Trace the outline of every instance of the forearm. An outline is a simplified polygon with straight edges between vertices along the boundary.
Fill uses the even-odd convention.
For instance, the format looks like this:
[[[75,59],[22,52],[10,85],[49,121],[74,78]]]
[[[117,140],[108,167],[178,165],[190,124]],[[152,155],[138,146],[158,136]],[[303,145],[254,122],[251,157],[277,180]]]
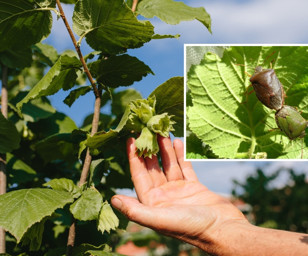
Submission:
[[[255,256],[253,255],[260,256],[308,256],[308,235],[304,234],[273,229],[263,228],[240,222],[235,224],[227,224],[221,227],[212,238],[213,243],[209,244],[205,243],[204,247],[201,243],[198,246],[214,255],[229,256],[233,256],[235,255],[240,256],[244,255]]]

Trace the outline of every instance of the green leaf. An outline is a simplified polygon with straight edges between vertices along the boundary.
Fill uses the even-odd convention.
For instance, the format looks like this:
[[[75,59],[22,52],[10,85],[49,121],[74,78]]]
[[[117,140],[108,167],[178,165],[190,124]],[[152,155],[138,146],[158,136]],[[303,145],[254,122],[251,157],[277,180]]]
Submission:
[[[308,157],[308,147],[301,148],[300,139],[290,145],[289,140],[277,127],[274,117],[275,112],[263,106],[254,93],[247,93],[247,89],[250,84],[248,74],[253,74],[255,66],[269,67],[271,63],[288,96],[288,88],[291,88],[307,74],[308,70],[305,64],[308,60],[308,54],[305,47],[249,47],[231,47],[225,50],[221,60],[217,55],[209,53],[205,56],[200,65],[192,66],[188,74],[188,86],[191,91],[193,106],[188,108],[189,127],[204,143],[208,144],[216,155],[221,158],[236,158],[240,157],[251,158],[266,154],[268,158],[290,158],[289,151],[298,157],[303,153],[304,158]],[[300,102],[306,102],[308,97],[308,91],[301,91]]]
[[[74,130],[78,128],[74,121],[69,117],[62,113],[58,112],[57,112],[53,114],[47,117],[48,118],[41,119],[37,122],[28,124],[29,128],[35,133],[37,137],[41,138],[45,137],[45,138],[54,134],[57,134],[70,133]]]
[[[8,183],[11,185],[15,183],[16,184],[20,184],[28,182],[32,180],[37,176],[35,170],[27,164],[21,160],[10,154],[9,153],[7,159],[7,163]]]
[[[32,52],[30,48],[24,48],[22,49],[13,49],[15,50],[8,49],[4,51],[0,52],[0,59],[2,64],[8,67],[13,69],[20,68],[24,68],[30,66],[31,66],[32,58]]]
[[[55,108],[53,108],[48,99],[44,97],[42,97],[33,100],[23,105],[22,112],[24,120],[28,122],[36,122],[40,120],[41,119],[49,118],[51,116],[56,113],[56,112]]]
[[[134,89],[130,89],[132,88],[122,91],[118,92],[112,95],[113,99],[111,104],[112,112],[115,115],[120,115],[124,113],[127,106],[131,101],[142,98],[142,96],[139,92]]]
[[[70,193],[48,189],[38,188],[34,188],[30,189],[23,189],[10,192],[0,196],[0,206],[1,210],[0,221],[0,226],[9,232],[20,242],[20,240],[27,230],[34,224],[42,220],[44,217],[49,216],[58,208],[63,208],[68,203],[72,202],[73,198]]]
[[[75,4],[77,0],[61,0],[62,3],[69,4]]]
[[[85,134],[77,132],[72,133],[60,133],[52,135],[40,141],[35,145],[35,149],[45,162],[46,163],[55,160],[64,160],[70,163],[74,163],[77,159],[79,148],[79,143],[85,139]]]
[[[297,84],[295,84],[292,86],[290,88],[287,92],[287,97],[285,100],[287,105],[293,106],[297,106],[302,113],[305,118],[308,119],[308,97],[302,92],[306,92],[308,89],[308,76],[304,78],[305,80],[306,81],[301,81]]]
[[[86,94],[90,91],[91,91],[92,86],[85,86],[84,87],[80,87],[76,89],[71,91],[69,95],[65,98],[63,102],[70,107],[79,97]]]
[[[42,40],[43,37],[47,37],[51,31],[52,21],[52,17],[50,11],[44,3],[40,3],[40,1],[20,0],[16,0],[12,1],[2,1],[0,7],[0,51],[8,49],[20,49],[25,48]]]
[[[57,61],[58,57],[59,57],[56,49],[52,46],[47,44],[39,43],[34,46],[33,47],[34,50],[43,62],[44,62],[50,66],[54,66],[52,65]]]
[[[173,35],[162,35],[157,34],[153,35],[152,39],[163,39],[172,38],[176,38],[176,39],[180,38],[180,35],[179,34]]]
[[[81,189],[79,186],[75,185],[73,181],[70,179],[65,178],[62,178],[58,179],[53,179],[42,185],[50,187],[55,190],[61,191],[65,191],[71,193],[74,198],[78,198],[81,194]]]
[[[40,247],[42,242],[42,238],[44,230],[44,225],[48,217],[45,217],[44,219],[39,222],[38,222],[31,226],[23,236],[21,241],[23,246],[30,244],[30,251],[35,251],[39,250]]]
[[[19,146],[20,140],[20,136],[14,124],[3,116],[1,112],[0,113],[0,153],[6,153],[18,148]]]
[[[102,51],[104,53],[116,54],[125,51],[129,48],[136,48],[140,47],[145,43],[151,40],[152,36],[154,33],[154,29],[150,22],[146,21],[138,21],[133,13],[122,0],[81,0],[76,3],[73,18],[73,28],[76,33],[81,36],[80,40],[85,36],[87,42],[93,49]]]
[[[103,84],[106,86],[115,88],[121,86],[128,86],[132,84],[136,81],[140,81],[141,79],[149,74],[154,74],[150,68],[145,64],[141,61],[135,57],[124,54],[119,56],[111,56],[106,59],[100,59],[88,65],[92,75],[96,78],[98,82]]]
[[[83,192],[80,198],[79,198],[70,206],[70,210],[74,217],[75,218],[82,221],[93,220],[97,219],[100,211],[102,201],[102,197],[101,195],[95,188],[91,187]]]
[[[202,140],[198,139],[196,135],[190,132],[188,136],[186,138],[186,158],[190,153],[189,158],[190,159],[202,159],[207,157],[203,157],[204,152],[202,144]]]
[[[103,244],[99,246],[95,246],[90,244],[82,244],[73,249],[73,256],[114,256],[119,255],[121,254],[111,253],[111,249],[107,244]]]
[[[188,21],[196,19],[196,20],[200,21],[203,25],[207,27],[211,33],[211,20],[210,16],[203,7],[197,8],[193,8],[186,5],[182,2],[179,2],[171,0],[143,0],[138,3],[137,8],[137,13],[147,18],[152,18],[156,16],[166,23],[175,25],[183,21]]]
[[[128,120],[128,117],[130,113],[130,109],[131,108],[127,107],[124,114],[123,115],[121,120],[117,127],[115,129],[111,129],[107,132],[103,131],[102,132],[98,132],[92,136],[87,139],[86,145],[91,149],[95,149],[101,147],[112,140],[113,139],[117,137],[120,131],[122,131]]]
[[[183,77],[173,77],[168,80],[159,86],[151,93],[149,97],[155,95],[156,99],[156,104],[155,108],[157,114],[168,113],[168,115],[173,115],[172,120],[176,122],[173,126],[175,130],[173,133],[176,137],[183,137],[184,123],[184,86]]]
[[[114,230],[118,227],[119,223],[119,219],[117,217],[114,213],[111,207],[108,203],[109,202],[104,202],[102,205],[97,225],[98,225],[98,230],[100,230],[103,234],[106,230],[109,234],[111,229]]]
[[[76,72],[81,66],[80,61],[74,56],[69,56],[69,53],[64,53],[66,54],[62,55],[48,72],[21,101],[17,104],[17,108],[21,109],[22,105],[33,99],[44,96],[53,95],[62,88],[65,90],[67,90],[74,86],[77,76]]]

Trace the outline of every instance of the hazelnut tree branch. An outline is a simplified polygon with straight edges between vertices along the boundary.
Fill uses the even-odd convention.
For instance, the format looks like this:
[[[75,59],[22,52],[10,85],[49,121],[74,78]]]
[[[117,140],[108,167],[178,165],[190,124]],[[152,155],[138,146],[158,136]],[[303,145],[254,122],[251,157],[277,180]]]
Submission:
[[[91,135],[95,134],[98,130],[100,110],[101,104],[101,91],[97,88],[96,83],[93,78],[88,68],[80,49],[80,47],[77,43],[76,39],[69,25],[61,5],[60,0],[56,0],[57,5],[59,9],[60,15],[72,40],[73,43],[83,67],[84,71],[88,78],[94,91],[95,97],[94,116],[93,114],[92,124]],[[81,176],[79,182],[79,186],[80,186],[86,183],[89,172],[92,159],[89,149],[87,149],[86,156],[83,165]],[[76,232],[75,227],[76,224],[74,219],[69,231],[67,246],[67,256],[71,255],[72,249],[74,246]]]
[[[2,79],[1,100],[1,111],[4,117],[7,118],[8,114],[8,93],[7,89],[8,79],[8,68],[4,65],[2,65]],[[6,164],[6,154],[0,154],[0,195],[5,194],[6,192],[7,183]],[[6,252],[5,231],[3,228],[0,228],[0,253],[4,253]]]

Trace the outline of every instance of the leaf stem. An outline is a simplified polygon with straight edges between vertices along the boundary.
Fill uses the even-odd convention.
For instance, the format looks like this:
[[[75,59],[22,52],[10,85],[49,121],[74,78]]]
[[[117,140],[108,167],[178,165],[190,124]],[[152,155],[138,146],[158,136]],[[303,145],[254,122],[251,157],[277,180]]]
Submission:
[[[60,2],[60,0],[56,0],[56,2],[60,12],[60,15],[64,23],[71,38],[80,60],[83,66],[84,71],[88,78],[94,91],[95,97],[94,115],[93,116],[92,123],[91,136],[97,132],[98,128],[100,112],[101,102],[101,90],[98,89],[94,80],[88,68],[80,49],[80,45],[78,44],[70,27],[66,18]],[[79,187],[86,183],[90,168],[91,162],[92,162],[92,158],[88,147],[82,170],[81,176],[79,182]],[[72,255],[72,249],[74,245],[76,233],[76,220],[74,220],[70,227],[69,232],[67,246],[67,256]]]
[[[7,118],[8,114],[8,93],[7,89],[8,79],[8,68],[4,65],[2,65],[2,79],[1,100],[1,111],[4,117]],[[0,154],[0,195],[5,194],[6,192],[7,183],[6,164],[6,155],[4,154]],[[2,228],[0,228],[0,253],[5,253],[6,251],[5,234],[5,230]]]

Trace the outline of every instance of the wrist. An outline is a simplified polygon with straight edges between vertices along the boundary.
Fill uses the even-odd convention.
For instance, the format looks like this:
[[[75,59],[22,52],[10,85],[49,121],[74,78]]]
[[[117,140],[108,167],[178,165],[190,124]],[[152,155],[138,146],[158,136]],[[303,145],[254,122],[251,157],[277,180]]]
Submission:
[[[198,246],[202,249],[214,255],[225,256],[231,256],[235,255],[240,256],[244,256],[248,255],[253,256],[257,256],[261,255],[266,256],[268,255],[273,256],[307,256],[308,248],[308,244],[303,242],[308,239],[308,235],[304,234],[279,230],[259,227],[251,224],[248,221],[242,220],[226,222],[218,228],[212,235],[210,239],[211,243],[206,243],[205,246]]]

